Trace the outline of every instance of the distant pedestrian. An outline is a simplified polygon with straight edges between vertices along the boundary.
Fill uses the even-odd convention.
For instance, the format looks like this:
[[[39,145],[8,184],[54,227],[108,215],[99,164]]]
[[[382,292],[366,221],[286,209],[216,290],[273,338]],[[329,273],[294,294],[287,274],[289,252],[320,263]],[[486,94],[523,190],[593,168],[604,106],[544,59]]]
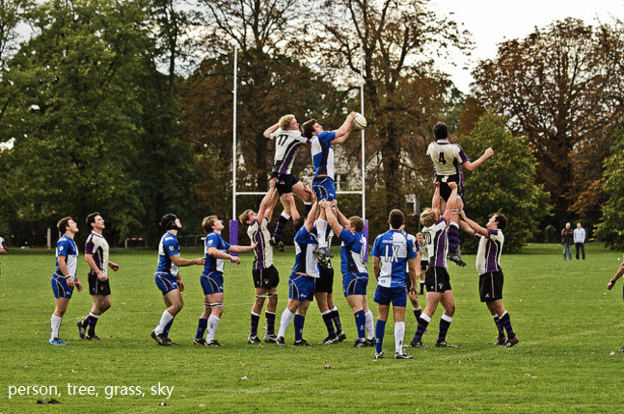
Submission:
[[[566,252],[568,255],[570,260],[572,260],[572,245],[574,242],[573,231],[569,222],[565,224],[565,228],[561,232],[561,242],[563,245],[563,259],[566,260]]]
[[[579,260],[579,249],[582,253],[582,259],[585,260],[584,244],[586,241],[586,230],[582,227],[580,222],[577,222],[577,228],[573,232],[573,236],[574,242],[576,249],[576,259]]]

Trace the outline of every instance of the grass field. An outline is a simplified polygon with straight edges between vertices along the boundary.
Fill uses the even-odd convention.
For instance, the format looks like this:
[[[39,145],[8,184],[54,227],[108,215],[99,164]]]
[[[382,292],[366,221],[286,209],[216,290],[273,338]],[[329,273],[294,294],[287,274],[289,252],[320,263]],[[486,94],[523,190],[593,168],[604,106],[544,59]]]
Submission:
[[[170,337],[181,346],[160,347],[149,337],[165,306],[153,280],[157,253],[113,251],[110,258],[121,265],[121,270],[112,276],[113,306],[101,319],[96,330],[102,342],[79,340],[75,323],[87,315],[92,302],[88,292],[74,293],[61,329],[61,338],[70,342],[68,346],[54,347],[48,344],[53,298],[49,281],[54,268],[54,252],[15,252],[3,257],[0,284],[0,392],[0,413],[140,413],[144,412],[269,413],[320,412],[406,413],[499,412],[528,413],[624,413],[624,393],[620,385],[624,356],[619,350],[624,345],[622,281],[609,293],[605,287],[617,268],[623,255],[588,244],[586,261],[563,261],[559,245],[530,245],[522,255],[504,255],[502,263],[505,273],[505,304],[521,342],[510,350],[492,346],[497,332],[484,304],[479,302],[473,256],[466,256],[469,267],[450,269],[457,310],[447,338],[458,349],[406,349],[415,359],[373,361],[374,348],[354,349],[355,323],[342,293],[339,274],[334,284],[336,300],[349,340],[331,346],[316,345],[327,335],[315,303],[309,309],[303,336],[316,346],[305,348],[247,345],[250,311],[254,296],[250,269],[252,256],[244,255],[242,265],[225,264],[225,310],[216,337],[226,348],[195,347],[192,343],[203,306],[198,266],[182,268],[185,307],[175,320]],[[287,253],[276,254],[282,281],[279,287],[278,321],[287,301],[289,272],[294,258],[292,246]],[[57,389],[59,405],[37,405],[38,395],[12,395],[21,387],[35,386],[38,391]],[[384,347],[386,355],[394,355],[393,322],[388,322]],[[423,341],[433,346],[441,312],[439,308]],[[417,324],[410,311],[406,315],[406,343],[411,339]],[[182,258],[200,257],[199,250],[183,249]],[[84,282],[87,266],[81,253],[79,271]],[[294,338],[292,323],[285,338],[290,346]],[[368,288],[371,305],[374,282]]]

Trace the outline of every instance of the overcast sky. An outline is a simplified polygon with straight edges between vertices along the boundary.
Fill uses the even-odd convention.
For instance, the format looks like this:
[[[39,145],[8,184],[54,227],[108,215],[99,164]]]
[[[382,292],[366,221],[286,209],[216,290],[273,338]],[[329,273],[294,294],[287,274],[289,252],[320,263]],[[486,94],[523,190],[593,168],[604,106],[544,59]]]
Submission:
[[[454,11],[453,20],[464,23],[464,27],[472,33],[475,49],[472,53],[472,59],[461,57],[457,68],[441,63],[440,67],[444,71],[451,74],[456,86],[466,94],[470,91],[469,85],[472,80],[470,71],[478,60],[496,58],[497,45],[505,40],[518,38],[523,39],[533,32],[536,26],[541,28],[555,21],[571,17],[582,19],[587,24],[596,26],[599,18],[601,22],[611,23],[614,17],[624,18],[624,0],[530,0],[516,1],[494,0],[431,0],[431,6],[440,13],[447,14]],[[470,69],[461,69],[466,66]]]

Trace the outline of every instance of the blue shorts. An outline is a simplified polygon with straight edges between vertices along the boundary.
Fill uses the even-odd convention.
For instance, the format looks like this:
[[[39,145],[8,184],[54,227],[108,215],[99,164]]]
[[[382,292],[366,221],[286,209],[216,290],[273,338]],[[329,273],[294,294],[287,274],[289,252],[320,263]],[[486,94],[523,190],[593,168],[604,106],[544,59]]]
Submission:
[[[312,188],[315,192],[318,200],[326,199],[330,201],[336,200],[336,189],[333,180],[329,177],[321,177],[313,179],[312,184]]]
[[[161,291],[164,295],[171,291],[179,288],[177,281],[176,276],[169,273],[155,273],[155,282],[157,286]]]
[[[203,289],[204,295],[207,295],[219,293],[223,293],[223,273],[219,272],[212,272],[207,275],[202,274],[200,279],[201,285]]]
[[[375,302],[381,305],[389,305],[391,302],[394,307],[406,307],[407,301],[407,291],[405,287],[387,288],[388,287],[377,286],[374,296],[374,302]]]
[[[59,277],[55,272],[51,279],[51,284],[55,299],[56,298],[68,298],[68,299],[72,297],[73,289],[68,286],[67,282],[67,278],[63,277]]]
[[[355,295],[367,295],[366,290],[368,282],[368,277],[359,276],[353,273],[348,273],[350,274],[343,275],[343,288],[344,296]]]
[[[289,281],[289,299],[292,299],[302,301],[313,301],[315,290],[315,284],[316,280],[313,277],[295,274],[291,274]]]

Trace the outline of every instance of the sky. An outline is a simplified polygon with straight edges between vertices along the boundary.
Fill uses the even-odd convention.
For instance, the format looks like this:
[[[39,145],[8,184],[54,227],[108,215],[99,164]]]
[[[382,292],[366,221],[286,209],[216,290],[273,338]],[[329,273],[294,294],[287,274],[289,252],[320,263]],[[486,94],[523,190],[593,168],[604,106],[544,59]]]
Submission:
[[[455,56],[457,67],[453,67],[449,62],[439,62],[439,68],[445,72],[450,74],[455,85],[464,93],[470,93],[471,71],[479,60],[495,58],[498,44],[506,40],[515,39],[523,39],[535,31],[535,27],[542,28],[555,21],[571,17],[581,19],[588,25],[597,26],[598,22],[611,23],[614,18],[624,19],[624,0],[525,0],[521,1],[491,0],[431,0],[431,6],[436,12],[445,15],[454,12],[451,17],[456,21],[464,23],[464,28],[472,33],[475,47],[470,58],[459,55]]]

